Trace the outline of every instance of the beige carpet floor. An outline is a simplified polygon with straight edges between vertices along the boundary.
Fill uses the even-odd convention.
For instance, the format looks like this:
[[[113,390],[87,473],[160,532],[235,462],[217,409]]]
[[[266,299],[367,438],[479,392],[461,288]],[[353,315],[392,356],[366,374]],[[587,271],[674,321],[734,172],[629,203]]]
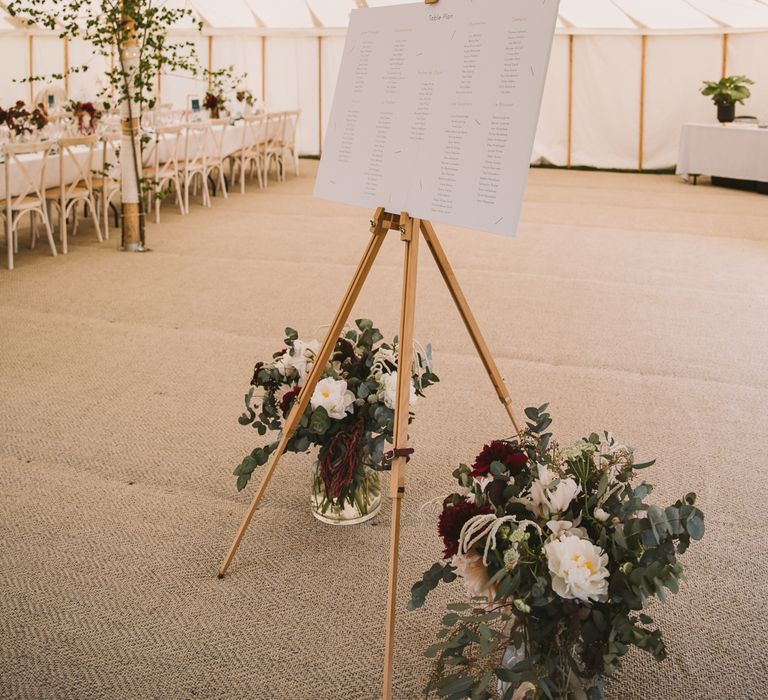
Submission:
[[[329,321],[367,239],[368,212],[311,198],[315,163],[307,162],[301,177],[262,192],[253,189],[182,218],[167,204],[161,226],[149,229],[150,254],[118,254],[115,241],[99,245],[87,226],[57,260],[22,243],[15,271],[0,270],[0,695],[4,698],[217,698],[370,700],[380,696],[389,507],[371,525],[333,530],[316,522],[308,512],[309,460],[295,457],[284,460],[226,580],[214,576],[254,490],[237,495],[231,470],[259,437],[236,422],[254,361],[278,348],[286,324],[314,336]],[[659,464],[647,474],[663,503],[694,489],[706,514],[707,537],[684,557],[688,581],[655,615],[666,633],[670,659],[662,665],[633,652],[609,690],[611,700],[759,699],[766,697],[768,646],[768,197],[680,183],[675,177],[533,170],[516,240],[439,226],[444,244],[519,406],[551,402],[559,434],[566,439],[608,428]],[[448,493],[457,461],[470,459],[486,440],[509,434],[510,429],[431,261],[424,255],[420,272],[416,337],[432,342],[441,382],[419,406],[404,515],[395,697],[419,698],[430,667],[420,653],[431,642],[445,603],[463,597],[458,584],[439,590],[419,613],[405,611],[408,588],[441,552],[428,502]],[[354,315],[374,318],[389,335],[398,328],[401,249],[395,238],[387,243]]]

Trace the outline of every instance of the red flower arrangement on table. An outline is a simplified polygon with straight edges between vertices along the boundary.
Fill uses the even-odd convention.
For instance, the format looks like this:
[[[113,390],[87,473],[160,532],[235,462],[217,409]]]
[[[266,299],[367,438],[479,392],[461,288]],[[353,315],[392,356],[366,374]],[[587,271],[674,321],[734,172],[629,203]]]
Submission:
[[[220,112],[225,107],[225,99],[222,93],[214,93],[209,91],[206,94],[204,99],[203,106],[210,111],[212,119],[219,118]]]
[[[75,119],[77,123],[78,132],[85,135],[89,135],[95,133],[98,123],[102,116],[102,112],[90,101],[84,102],[72,100],[69,104],[69,111]]]
[[[42,103],[37,105],[32,112],[28,111],[24,101],[19,100],[8,110],[0,108],[0,124],[5,124],[15,135],[19,136],[37,130],[43,129],[48,123],[48,114],[46,108]]]

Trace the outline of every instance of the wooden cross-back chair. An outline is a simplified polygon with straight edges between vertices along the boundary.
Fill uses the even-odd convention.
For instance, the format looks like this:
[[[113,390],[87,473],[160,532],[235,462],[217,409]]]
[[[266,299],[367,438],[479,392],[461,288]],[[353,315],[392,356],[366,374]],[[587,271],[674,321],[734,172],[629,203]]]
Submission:
[[[35,244],[37,217],[42,220],[53,257],[57,252],[46,207],[45,190],[46,169],[51,149],[54,145],[54,141],[41,141],[41,142],[21,144],[8,144],[3,148],[4,160],[5,190],[2,205],[7,243],[7,261],[8,269],[14,269],[14,253],[18,253],[18,230],[21,219],[26,214],[30,215],[31,235],[31,247]],[[36,156],[33,158],[24,158],[24,156]],[[39,169],[35,168],[39,159]],[[14,188],[18,194],[13,194]]]
[[[182,134],[183,130],[181,126],[165,126],[156,128],[150,155],[152,165],[144,169],[144,176],[152,180],[154,189],[149,193],[149,209],[154,202],[155,212],[155,222],[160,224],[160,208],[163,194],[170,189],[174,191],[181,215],[186,215],[185,202],[180,173],[179,156],[182,144]]]
[[[67,220],[71,214],[73,222],[72,234],[76,235],[78,226],[77,205],[82,203],[90,214],[99,242],[103,242],[93,186],[93,163],[99,137],[95,134],[87,136],[66,137],[59,140],[59,186],[46,189],[45,197],[50,207],[57,209],[60,239],[63,253],[68,253],[68,241]],[[67,172],[67,165],[71,167],[71,173]]]

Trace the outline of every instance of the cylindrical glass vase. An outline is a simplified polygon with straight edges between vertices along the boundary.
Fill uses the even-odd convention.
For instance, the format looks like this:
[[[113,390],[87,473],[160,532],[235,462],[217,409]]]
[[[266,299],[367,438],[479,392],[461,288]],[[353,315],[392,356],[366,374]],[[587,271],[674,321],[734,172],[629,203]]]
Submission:
[[[367,467],[362,467],[362,478],[356,480],[356,485],[341,505],[326,494],[325,484],[319,473],[319,462],[314,463],[312,473],[312,485],[310,502],[312,514],[321,522],[332,525],[354,525],[368,521],[377,515],[381,506],[381,489],[379,473]]]

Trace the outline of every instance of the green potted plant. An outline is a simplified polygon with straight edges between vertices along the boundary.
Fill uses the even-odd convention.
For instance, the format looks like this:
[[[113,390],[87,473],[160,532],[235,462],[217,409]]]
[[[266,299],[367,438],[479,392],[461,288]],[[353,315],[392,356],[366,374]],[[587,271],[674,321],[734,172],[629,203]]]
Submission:
[[[745,99],[750,98],[751,92],[747,86],[755,83],[745,76],[727,76],[716,82],[712,81],[704,81],[704,87],[700,90],[703,95],[711,97],[717,107],[717,118],[720,123],[734,122],[735,117],[735,103],[743,104]]]

